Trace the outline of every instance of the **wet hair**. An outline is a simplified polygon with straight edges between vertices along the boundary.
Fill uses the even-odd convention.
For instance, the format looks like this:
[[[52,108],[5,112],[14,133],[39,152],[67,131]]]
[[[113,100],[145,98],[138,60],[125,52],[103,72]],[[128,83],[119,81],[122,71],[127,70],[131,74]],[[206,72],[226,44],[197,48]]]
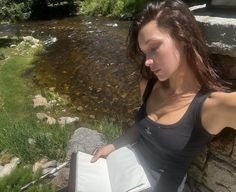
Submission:
[[[202,87],[207,89],[221,91],[228,91],[227,83],[220,78],[212,64],[209,58],[208,48],[204,40],[199,26],[195,18],[185,3],[180,0],[167,0],[162,3],[149,3],[140,15],[137,16],[130,26],[129,33],[127,39],[127,57],[136,62],[140,66],[140,70],[141,76],[147,79],[155,78],[153,74],[148,67],[144,65],[145,60],[145,56],[141,50],[139,46],[138,39],[138,35],[141,28],[151,21],[155,20],[158,27],[162,28],[167,31],[174,40],[178,42],[183,42],[184,48],[186,55],[186,59],[188,64],[195,75],[197,80]]]

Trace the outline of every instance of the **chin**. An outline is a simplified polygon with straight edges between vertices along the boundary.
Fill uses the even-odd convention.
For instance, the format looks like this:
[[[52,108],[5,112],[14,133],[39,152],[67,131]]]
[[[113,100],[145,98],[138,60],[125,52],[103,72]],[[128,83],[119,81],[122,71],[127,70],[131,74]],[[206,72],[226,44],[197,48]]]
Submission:
[[[166,77],[163,77],[159,75],[155,75],[160,82],[164,82],[168,80],[170,78]]]

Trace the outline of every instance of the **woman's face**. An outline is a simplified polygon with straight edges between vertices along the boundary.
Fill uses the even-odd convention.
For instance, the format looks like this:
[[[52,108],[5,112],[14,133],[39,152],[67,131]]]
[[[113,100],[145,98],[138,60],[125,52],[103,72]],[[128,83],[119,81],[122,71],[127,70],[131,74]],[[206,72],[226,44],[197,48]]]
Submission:
[[[182,62],[183,49],[176,41],[171,38],[168,32],[163,29],[158,27],[156,23],[156,21],[152,20],[154,21],[151,21],[141,28],[140,33],[139,31],[138,38],[139,46],[142,51],[145,55],[146,57],[145,61],[145,65],[150,68],[150,69],[157,77],[160,81],[164,81],[168,79],[173,75],[177,73],[178,70],[180,70],[180,65],[183,61]]]

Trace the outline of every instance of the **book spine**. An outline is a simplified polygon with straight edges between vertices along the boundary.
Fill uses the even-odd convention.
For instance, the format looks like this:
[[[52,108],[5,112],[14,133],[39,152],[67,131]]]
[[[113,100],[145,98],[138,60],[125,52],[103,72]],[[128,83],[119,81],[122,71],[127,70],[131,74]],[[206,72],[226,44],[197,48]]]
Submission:
[[[76,165],[77,153],[72,153],[71,157],[70,168],[69,175],[68,188],[68,192],[75,192],[76,188],[76,169],[77,171]]]

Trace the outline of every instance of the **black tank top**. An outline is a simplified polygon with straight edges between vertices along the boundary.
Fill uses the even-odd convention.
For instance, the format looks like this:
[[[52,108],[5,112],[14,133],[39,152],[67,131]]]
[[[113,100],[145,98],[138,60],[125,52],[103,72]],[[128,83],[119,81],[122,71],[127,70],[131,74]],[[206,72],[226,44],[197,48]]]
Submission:
[[[135,119],[135,124],[139,131],[140,136],[136,145],[137,149],[142,155],[145,158],[146,162],[150,168],[157,171],[164,170],[158,184],[158,192],[176,192],[178,187],[186,173],[189,166],[194,157],[206,143],[208,143],[214,136],[206,131],[201,124],[200,113],[202,105],[205,100],[211,92],[200,89],[190,104],[187,110],[179,121],[170,125],[166,125],[155,122],[148,117],[146,111],[146,102],[156,81],[157,80],[153,79],[148,81],[143,97],[143,103],[138,112]]]

